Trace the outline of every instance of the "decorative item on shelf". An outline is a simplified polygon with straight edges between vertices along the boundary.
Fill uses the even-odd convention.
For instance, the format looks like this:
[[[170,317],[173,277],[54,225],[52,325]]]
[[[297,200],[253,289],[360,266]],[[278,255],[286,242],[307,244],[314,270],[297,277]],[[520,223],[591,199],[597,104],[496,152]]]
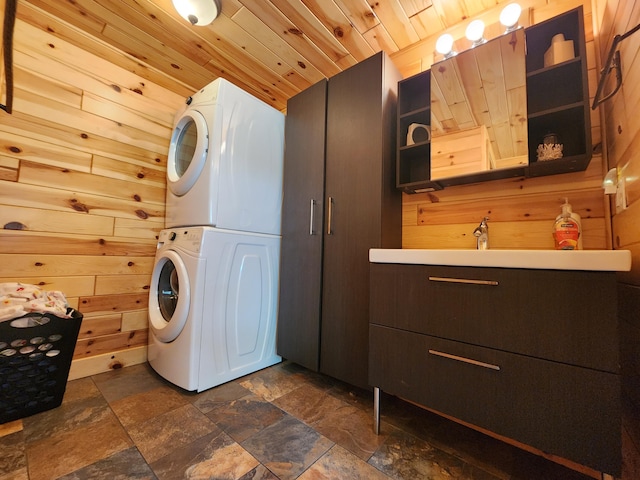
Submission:
[[[408,127],[407,139],[406,144],[408,146],[413,145],[417,143],[421,143],[430,141],[431,135],[430,126],[428,125],[416,123],[411,123]]]
[[[550,132],[545,135],[543,139],[543,143],[538,145],[537,150],[537,161],[544,161],[558,159],[563,157],[563,145],[560,141],[559,136],[555,133]]]
[[[574,44],[573,40],[565,40],[564,34],[560,33],[552,36],[551,45],[544,55],[544,67],[552,66],[572,59],[575,57],[574,50]]]

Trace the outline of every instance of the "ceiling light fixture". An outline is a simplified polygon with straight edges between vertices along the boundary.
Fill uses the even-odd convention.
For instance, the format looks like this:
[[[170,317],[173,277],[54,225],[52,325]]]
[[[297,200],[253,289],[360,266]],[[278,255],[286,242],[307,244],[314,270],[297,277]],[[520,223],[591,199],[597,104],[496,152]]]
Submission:
[[[218,16],[221,9],[220,0],[172,0],[173,6],[179,14],[193,25],[202,26],[206,26],[213,22]]]
[[[452,35],[448,34],[442,34],[438,39],[436,43],[436,51],[441,54],[443,54],[445,58],[449,58],[457,54],[453,50],[453,46],[454,40]]]
[[[501,13],[499,18],[502,25],[506,27],[505,33],[510,33],[518,28],[518,21],[521,14],[522,9],[520,5],[516,3],[512,3],[504,7]]]
[[[482,44],[486,42],[486,39],[483,37],[484,33],[485,26],[483,21],[478,19],[471,22],[467,27],[465,32],[467,39],[472,42],[472,48]]]

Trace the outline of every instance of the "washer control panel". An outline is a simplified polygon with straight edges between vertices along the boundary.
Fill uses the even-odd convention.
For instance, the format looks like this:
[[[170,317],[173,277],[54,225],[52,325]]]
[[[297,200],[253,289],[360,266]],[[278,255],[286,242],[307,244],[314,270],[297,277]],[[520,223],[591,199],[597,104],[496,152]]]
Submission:
[[[158,235],[157,249],[167,246],[175,245],[196,253],[200,252],[204,232],[203,228],[190,228],[175,228],[162,230]]]

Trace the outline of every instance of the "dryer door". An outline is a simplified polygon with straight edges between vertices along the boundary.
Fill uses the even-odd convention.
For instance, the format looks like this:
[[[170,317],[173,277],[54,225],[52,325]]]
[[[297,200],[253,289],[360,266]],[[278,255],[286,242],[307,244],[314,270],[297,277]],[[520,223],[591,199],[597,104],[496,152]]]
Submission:
[[[209,147],[208,128],[204,116],[196,110],[188,110],[177,123],[172,134],[168,156],[167,169],[167,184],[172,193],[178,196],[184,195],[192,188],[202,171],[206,161]]]
[[[158,256],[153,271],[151,283],[152,287],[149,298],[149,309],[150,329],[157,339],[165,343],[170,342],[177,338],[186,323],[189,313],[191,292],[187,270],[180,256],[174,251],[168,250]]]

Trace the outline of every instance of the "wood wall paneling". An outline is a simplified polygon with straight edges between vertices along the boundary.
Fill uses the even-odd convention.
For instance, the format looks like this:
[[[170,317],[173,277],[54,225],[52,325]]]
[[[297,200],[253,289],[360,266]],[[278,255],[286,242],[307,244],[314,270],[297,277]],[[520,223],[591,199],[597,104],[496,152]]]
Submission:
[[[0,154],[0,180],[17,181],[19,162],[17,159],[1,155]]]
[[[72,255],[81,252],[87,255],[127,255],[154,256],[156,242],[145,239],[135,238],[116,238],[112,236],[103,236],[75,234],[71,236],[48,232],[28,232],[11,230],[12,229],[0,229],[0,241],[3,251],[8,251],[14,254],[53,254]]]
[[[620,177],[625,177],[628,209],[616,213],[615,199],[611,198],[613,246],[617,249],[626,249],[632,252],[632,271],[619,274],[619,296],[622,342],[621,350],[623,381],[623,403],[624,407],[623,430],[623,480],[640,477],[640,361],[640,253],[640,156],[640,121],[636,112],[640,106],[640,33],[636,33],[618,44],[622,65],[623,83],[618,93],[600,107],[599,112],[603,121],[604,152],[608,161],[608,167],[618,167]],[[605,60],[615,35],[622,35],[640,23],[640,1],[634,0],[619,2],[612,0],[597,1],[600,39],[598,43],[598,58],[601,65]]]
[[[174,79],[165,78],[158,85],[122,66],[132,64],[122,60],[123,54],[78,31],[31,5],[21,3],[14,39],[15,102],[13,115],[4,114],[0,123],[0,254],[0,282],[19,282],[36,284],[46,290],[62,290],[71,305],[85,314],[74,356],[74,374],[83,376],[146,360],[147,326],[147,302],[157,234],[164,224],[166,155],[175,113],[184,102],[183,90]],[[73,44],[78,37],[83,37],[82,48]]]
[[[148,312],[147,308],[142,310],[134,311],[127,311],[122,313],[122,323],[121,327],[122,331],[126,331],[141,330],[148,327]]]
[[[125,312],[139,310],[147,307],[148,303],[148,292],[144,293],[136,293],[112,295],[93,296],[82,296],[79,300],[79,310],[88,313],[94,313]]]
[[[551,249],[554,245],[551,233],[556,216],[560,213],[563,200],[566,196],[573,208],[582,218],[584,249],[609,249],[611,241],[607,232],[608,213],[603,199],[602,180],[602,157],[596,154],[585,172],[527,179],[507,179],[488,183],[446,188],[440,191],[403,196],[403,248],[475,248],[475,239],[472,232],[484,216],[489,216],[490,242],[492,248]]]
[[[19,272],[24,276],[47,276],[62,271],[69,275],[94,275],[97,270],[103,275],[111,275],[115,276],[124,275],[146,275],[153,267],[153,257],[115,256],[65,255],[24,255],[0,254],[0,264],[9,271]]]
[[[246,8],[241,8],[232,17],[233,21],[239,25],[241,30],[252,32],[259,45],[264,49],[277,54],[285,62],[278,62],[276,59],[276,68],[278,63],[282,63],[285,68],[283,76],[287,81],[301,90],[303,90],[323,79],[325,76],[321,71],[310,63],[300,61],[300,57],[292,46],[282,40],[283,39],[270,29],[266,28],[264,23],[252,12]],[[268,54],[265,60],[270,66],[273,61]],[[258,58],[265,58],[265,54],[261,51],[257,53]],[[241,45],[248,45],[244,41]],[[250,45],[246,48],[250,49]]]
[[[104,70],[111,74],[126,74],[133,82],[115,82],[116,85],[123,85],[134,90],[148,91],[154,89],[159,96],[157,100],[162,101],[162,91],[166,93],[166,103],[174,93],[184,98],[193,93],[194,87],[187,82],[180,80],[174,76],[169,76],[153,68],[144,61],[110,46],[93,35],[73,26],[74,20],[91,32],[102,28],[103,22],[99,20],[94,27],[85,23],[92,16],[80,13],[70,18],[66,13],[60,13],[61,4],[38,0],[18,2],[18,19],[42,32],[50,34],[56,39],[62,40],[64,45],[81,45],[82,48],[65,57],[70,65],[77,65],[79,70],[89,69],[95,74]],[[58,41],[44,44],[57,51]],[[26,36],[20,36],[21,41],[28,41]],[[104,68],[94,68],[97,64],[102,64]],[[82,57],[73,57],[77,53],[81,53]],[[16,36],[18,31],[19,26],[16,25]],[[70,4],[72,9],[77,3]],[[47,9],[53,12],[47,13]]]
[[[148,328],[140,330],[99,336],[94,336],[91,338],[78,338],[73,356],[74,360],[78,359],[87,358],[114,352],[147,345],[148,337]]]
[[[91,338],[95,336],[99,336],[116,334],[121,332],[122,316],[121,314],[115,314],[90,316],[88,314],[83,317],[83,320],[79,334],[78,339]]]
[[[79,358],[73,361],[71,367],[69,374],[69,380],[77,379],[89,376],[99,372],[104,372],[142,363],[146,362],[147,358],[147,347],[145,345],[107,353],[95,355],[91,357]]]

